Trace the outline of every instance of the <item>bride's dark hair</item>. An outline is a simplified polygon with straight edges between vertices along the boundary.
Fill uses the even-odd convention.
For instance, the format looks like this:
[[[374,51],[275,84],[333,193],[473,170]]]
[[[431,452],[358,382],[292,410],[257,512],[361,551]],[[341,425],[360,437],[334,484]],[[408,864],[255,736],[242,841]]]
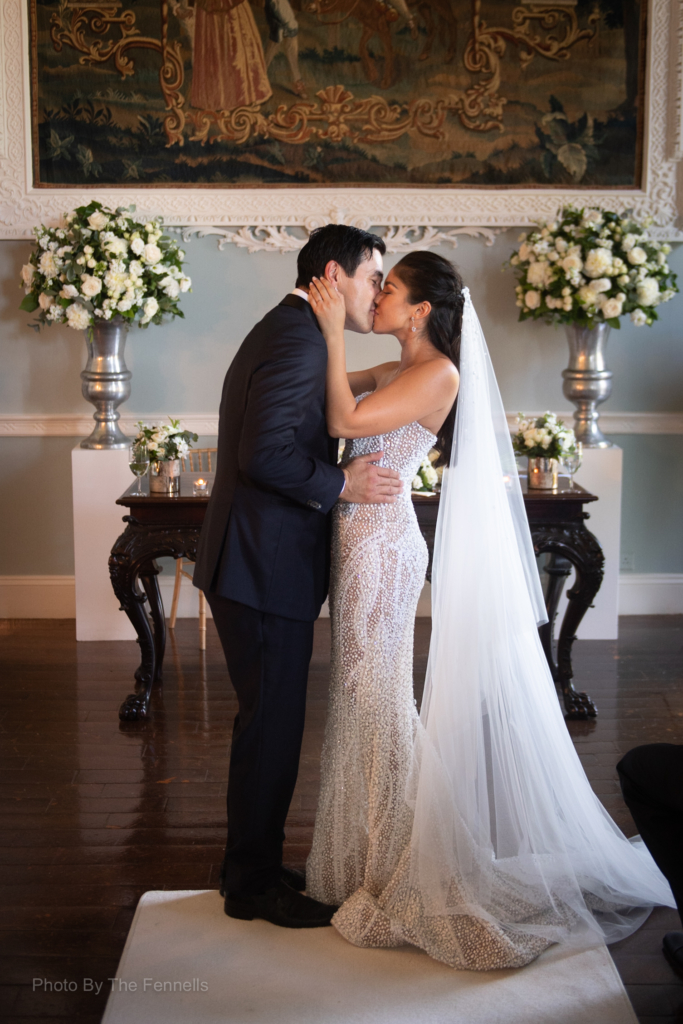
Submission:
[[[429,339],[436,349],[450,358],[459,371],[460,347],[464,300],[462,292],[463,282],[455,267],[446,259],[430,251],[419,251],[405,255],[393,269],[407,289],[411,305],[426,301],[432,304],[426,327]],[[452,447],[457,403],[457,397],[438,433],[436,447],[440,455],[436,465],[449,465]]]

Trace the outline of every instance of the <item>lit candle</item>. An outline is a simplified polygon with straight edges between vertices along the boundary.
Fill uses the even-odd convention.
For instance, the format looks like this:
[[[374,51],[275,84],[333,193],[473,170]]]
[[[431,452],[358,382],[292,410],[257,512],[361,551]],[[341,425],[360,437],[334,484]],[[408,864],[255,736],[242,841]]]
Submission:
[[[207,495],[208,489],[208,484],[206,480],[202,478],[196,479],[193,484],[193,492],[195,496]]]

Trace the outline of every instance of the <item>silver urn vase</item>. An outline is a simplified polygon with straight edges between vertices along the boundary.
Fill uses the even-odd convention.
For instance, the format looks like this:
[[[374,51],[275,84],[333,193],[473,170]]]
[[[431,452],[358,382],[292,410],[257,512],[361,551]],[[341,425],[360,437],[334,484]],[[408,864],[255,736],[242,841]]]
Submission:
[[[605,351],[611,327],[607,324],[602,323],[590,329],[573,324],[566,327],[570,353],[569,366],[563,372],[563,394],[575,405],[577,410],[574,415],[574,429],[577,441],[581,442],[585,448],[600,448],[611,447],[612,443],[602,433],[598,424],[599,416],[597,406],[608,399],[612,390],[612,372],[606,368]]]
[[[131,442],[122,432],[118,424],[119,416],[118,407],[130,397],[132,374],[125,365],[124,350],[130,322],[121,316],[108,321],[97,321],[85,331],[88,356],[86,366],[81,375],[83,396],[96,407],[94,418],[96,425],[91,434],[81,442],[80,448],[91,449],[119,449],[129,447]]]
[[[150,462],[150,466],[148,472],[150,493],[161,493],[169,495],[176,495],[179,493],[180,473],[180,459]]]
[[[558,461],[555,459],[540,457],[528,457],[528,487],[535,489],[553,489],[558,487]]]

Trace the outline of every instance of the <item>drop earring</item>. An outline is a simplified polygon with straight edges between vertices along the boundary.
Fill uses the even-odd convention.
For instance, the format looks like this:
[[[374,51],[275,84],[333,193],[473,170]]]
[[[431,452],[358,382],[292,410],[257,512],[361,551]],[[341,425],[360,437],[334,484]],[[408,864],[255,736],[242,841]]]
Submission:
[[[411,328],[412,332],[416,332],[417,329],[414,324],[414,317],[411,317]]]

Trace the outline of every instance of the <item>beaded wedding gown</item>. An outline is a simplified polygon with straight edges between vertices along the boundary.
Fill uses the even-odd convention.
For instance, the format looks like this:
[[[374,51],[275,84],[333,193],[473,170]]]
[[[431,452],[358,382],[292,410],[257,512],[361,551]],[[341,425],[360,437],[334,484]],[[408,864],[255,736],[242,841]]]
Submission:
[[[385,947],[411,943],[454,966],[481,970],[524,965],[550,944],[534,936],[517,937],[516,944],[495,924],[481,918],[457,916],[443,920],[427,916],[409,882],[409,847],[414,815],[405,798],[420,721],[413,693],[413,645],[416,607],[424,584],[428,555],[411,500],[411,483],[437,438],[417,421],[378,438],[356,439],[346,443],[343,462],[382,449],[383,463],[399,472],[405,488],[395,504],[361,505],[339,502],[333,510],[332,561],[329,605],[332,637],[330,699],[321,764],[321,788],[312,848],[306,867],[307,894],[327,904],[341,905],[332,922],[347,940],[358,946]],[[389,907],[398,898],[406,904],[400,920]]]
[[[410,498],[410,484],[436,437],[415,421],[381,437],[347,441],[343,461],[382,449],[385,464],[399,472],[405,489],[394,504],[361,505],[339,502],[333,510],[330,610],[332,637],[330,699],[321,763],[321,789],[311,852],[307,864],[307,894],[338,909],[331,922],[350,943],[370,948],[412,944],[454,968],[480,970],[524,966],[555,941],[579,947],[622,939],[639,927],[655,905],[675,906],[670,889],[641,840],[627,840],[593,793],[568,732],[538,634],[544,607],[505,415],[481,327],[465,289],[458,406],[452,457],[444,475],[435,540],[432,588],[432,632],[424,698],[419,716],[412,693],[414,618],[427,567],[427,552]]]
[[[327,903],[340,904],[362,885],[378,895],[391,878],[410,833],[411,815],[404,796],[418,716],[413,695],[413,639],[416,607],[424,582],[429,557],[410,498],[412,480],[436,438],[417,422],[379,438],[357,439],[346,443],[343,461],[383,449],[384,464],[400,472],[405,489],[394,504],[361,505],[339,502],[333,510],[332,560],[329,604],[332,636],[330,701],[323,751],[321,789],[312,850],[307,867],[308,892]]]

